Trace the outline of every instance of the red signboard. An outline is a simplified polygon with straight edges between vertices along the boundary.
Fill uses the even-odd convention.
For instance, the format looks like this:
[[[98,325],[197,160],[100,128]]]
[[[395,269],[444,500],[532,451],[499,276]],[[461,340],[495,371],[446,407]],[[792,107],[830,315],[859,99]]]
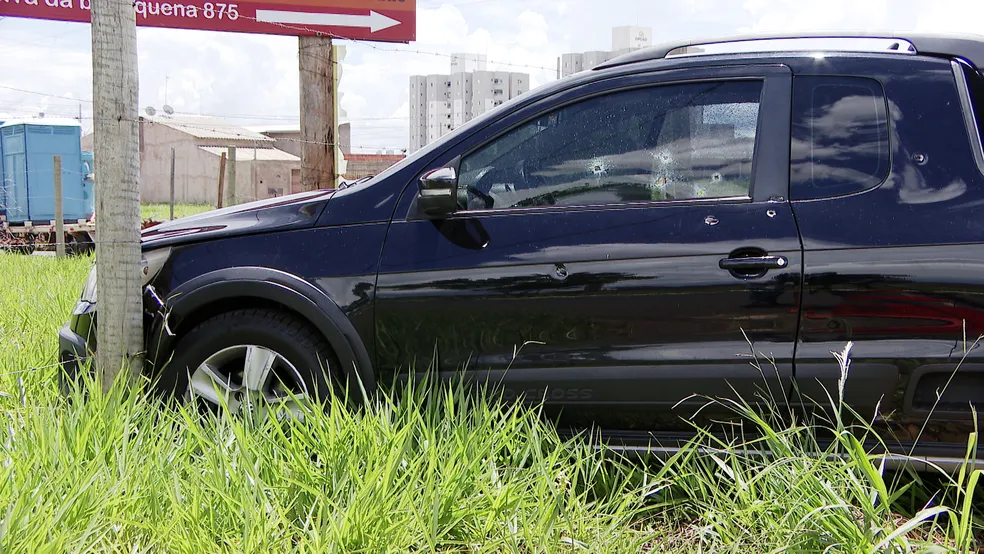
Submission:
[[[409,42],[415,40],[416,28],[416,0],[262,0],[241,2],[236,0],[136,0],[134,4],[137,26],[287,35],[323,35],[351,39],[396,42]],[[0,0],[0,16],[79,22],[90,22],[91,0]]]

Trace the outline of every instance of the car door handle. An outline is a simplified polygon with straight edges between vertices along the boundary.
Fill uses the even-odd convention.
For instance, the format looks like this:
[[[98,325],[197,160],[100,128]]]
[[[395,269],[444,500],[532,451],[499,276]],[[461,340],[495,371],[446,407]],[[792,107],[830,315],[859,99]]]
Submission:
[[[768,269],[779,269],[787,267],[788,261],[784,256],[756,256],[754,257],[747,257],[727,258],[720,260],[719,265],[721,269],[732,271],[767,270]]]

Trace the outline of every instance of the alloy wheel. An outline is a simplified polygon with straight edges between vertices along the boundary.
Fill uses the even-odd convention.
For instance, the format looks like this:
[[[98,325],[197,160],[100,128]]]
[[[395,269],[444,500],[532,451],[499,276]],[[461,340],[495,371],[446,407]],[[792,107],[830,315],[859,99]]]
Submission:
[[[281,354],[269,348],[255,345],[241,345],[225,348],[211,355],[192,372],[186,396],[187,400],[198,399],[214,410],[223,408],[233,413],[248,414],[266,413],[280,417],[289,416],[298,417],[301,412],[301,404],[309,397],[305,384],[295,366]]]

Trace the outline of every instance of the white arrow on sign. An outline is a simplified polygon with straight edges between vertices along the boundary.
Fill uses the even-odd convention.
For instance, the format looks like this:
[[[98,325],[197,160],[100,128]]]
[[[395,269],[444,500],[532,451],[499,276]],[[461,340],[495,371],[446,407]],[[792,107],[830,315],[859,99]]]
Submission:
[[[272,10],[256,10],[256,18],[259,22],[313,26],[356,27],[369,28],[372,33],[399,25],[402,22],[371,10],[369,15],[314,13]]]

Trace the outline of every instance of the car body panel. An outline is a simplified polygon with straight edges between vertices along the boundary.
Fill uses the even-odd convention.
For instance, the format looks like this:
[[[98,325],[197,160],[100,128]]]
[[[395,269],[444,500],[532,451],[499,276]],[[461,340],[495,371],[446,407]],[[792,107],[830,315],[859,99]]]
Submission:
[[[791,379],[801,265],[798,238],[789,205],[739,203],[708,208],[695,205],[589,211],[560,211],[548,214],[455,218],[437,225],[427,220],[395,223],[383,254],[376,305],[379,368],[427,369],[437,346],[440,371],[452,374],[467,365],[472,373],[503,372],[507,388],[518,390],[550,388],[582,389],[578,411],[597,405],[633,404],[639,413],[672,406],[694,392],[725,397],[733,385],[752,400],[759,385],[769,386],[743,353],[775,358],[781,381],[769,383],[781,402]],[[788,258],[788,267],[758,279],[739,279],[717,266],[731,251],[751,244]],[[712,212],[721,223],[711,227],[704,220]],[[632,426],[645,424],[634,416]]]
[[[314,227],[335,191],[314,191],[263,200],[212,211],[156,225],[143,231],[141,239],[145,250],[172,245],[259,233],[293,230]]]
[[[360,381],[364,391],[373,392],[376,388],[371,359],[364,340],[353,325],[356,303],[346,305],[347,313],[340,308],[325,291],[290,273],[263,267],[238,266],[209,272],[186,281],[171,291],[160,310],[156,312],[148,337],[149,358],[158,364],[157,373],[167,364],[166,354],[173,348],[172,334],[167,331],[189,327],[183,323],[190,318],[200,323],[200,313],[209,311],[209,306],[218,303],[227,306],[231,303],[248,304],[251,299],[274,303],[297,314],[320,331],[332,344],[340,368],[330,368],[340,377]]]
[[[388,224],[366,224],[358,225],[307,229],[219,239],[175,247],[170,259],[152,283],[159,297],[169,306],[179,301],[189,285],[207,275],[222,276],[224,280],[245,278],[236,276],[237,268],[245,269],[262,268],[294,277],[294,284],[285,283],[299,293],[302,283],[324,295],[340,312],[325,314],[332,319],[344,318],[334,323],[340,327],[351,326],[358,335],[358,345],[352,347],[366,349],[366,358],[359,359],[360,364],[369,363],[371,369],[375,355],[373,349],[374,323],[373,304],[379,252]],[[304,292],[305,297],[318,298],[314,293]],[[351,255],[354,250],[361,255]],[[260,282],[267,279],[256,277]]]

